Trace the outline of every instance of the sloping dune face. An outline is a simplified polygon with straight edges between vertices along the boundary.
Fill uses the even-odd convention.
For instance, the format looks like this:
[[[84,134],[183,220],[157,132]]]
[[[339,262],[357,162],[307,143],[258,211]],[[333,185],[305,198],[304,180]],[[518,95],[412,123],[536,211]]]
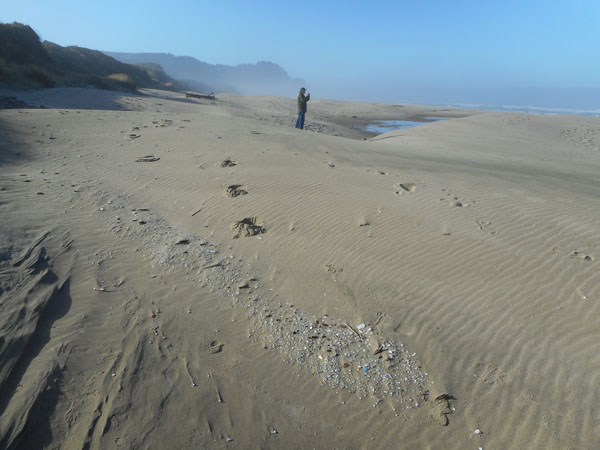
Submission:
[[[138,97],[71,89],[23,95],[23,102],[52,108],[0,111],[0,448],[436,448],[593,449],[597,442],[599,356],[600,248],[600,123],[595,118],[445,111],[434,108],[369,105],[311,100],[306,131],[294,130],[294,99],[223,96],[214,101],[186,99],[174,93],[148,91]],[[452,119],[364,139],[349,117],[397,120],[444,115]]]
[[[68,252],[70,244],[68,234],[56,235],[49,230],[35,237],[27,233],[19,238],[6,229],[10,247],[1,249],[4,255],[13,254],[17,258],[2,260],[2,321],[0,325],[2,329],[0,387],[3,394],[1,407],[2,413],[1,429],[4,445],[13,442],[22,436],[27,423],[51,394],[47,392],[60,378],[65,359],[64,347],[50,343],[50,332],[53,322],[64,315],[70,301],[68,294],[70,263],[63,253]],[[23,248],[15,250],[21,243]]]

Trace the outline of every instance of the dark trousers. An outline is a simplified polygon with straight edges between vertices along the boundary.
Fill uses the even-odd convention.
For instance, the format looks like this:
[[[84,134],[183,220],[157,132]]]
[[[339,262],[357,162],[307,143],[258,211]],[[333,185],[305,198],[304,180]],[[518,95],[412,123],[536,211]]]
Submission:
[[[296,128],[301,129],[303,129],[304,125],[306,111],[299,111],[298,114],[298,116],[296,124]]]

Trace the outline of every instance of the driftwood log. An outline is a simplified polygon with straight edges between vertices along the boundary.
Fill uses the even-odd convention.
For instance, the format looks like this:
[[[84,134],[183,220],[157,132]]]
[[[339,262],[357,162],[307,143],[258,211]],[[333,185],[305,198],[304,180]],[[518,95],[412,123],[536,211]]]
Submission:
[[[186,92],[186,98],[193,98],[206,99],[215,100],[216,98],[214,93],[207,94],[203,94]]]

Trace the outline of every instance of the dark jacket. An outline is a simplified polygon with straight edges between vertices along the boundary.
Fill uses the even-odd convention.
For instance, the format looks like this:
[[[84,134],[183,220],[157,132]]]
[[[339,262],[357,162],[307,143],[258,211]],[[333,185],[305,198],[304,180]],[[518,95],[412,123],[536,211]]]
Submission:
[[[301,94],[300,92],[298,95],[298,111],[302,111],[306,112],[307,110],[307,103],[310,99],[310,94],[306,95]]]

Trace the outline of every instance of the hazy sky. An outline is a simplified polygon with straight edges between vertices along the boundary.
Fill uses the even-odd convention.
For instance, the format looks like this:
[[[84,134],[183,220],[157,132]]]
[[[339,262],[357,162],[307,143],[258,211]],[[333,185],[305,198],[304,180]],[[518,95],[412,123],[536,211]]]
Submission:
[[[189,55],[211,63],[234,64],[267,60],[281,64],[291,76],[304,78],[309,83],[346,89],[353,88],[392,86],[418,88],[563,87],[600,87],[600,0],[500,0],[325,1],[274,1],[222,0],[218,1],[90,0],[0,0],[0,22],[19,21],[30,25],[45,39],[64,45],[76,45],[103,50],[133,52],[168,52],[179,55]]]

